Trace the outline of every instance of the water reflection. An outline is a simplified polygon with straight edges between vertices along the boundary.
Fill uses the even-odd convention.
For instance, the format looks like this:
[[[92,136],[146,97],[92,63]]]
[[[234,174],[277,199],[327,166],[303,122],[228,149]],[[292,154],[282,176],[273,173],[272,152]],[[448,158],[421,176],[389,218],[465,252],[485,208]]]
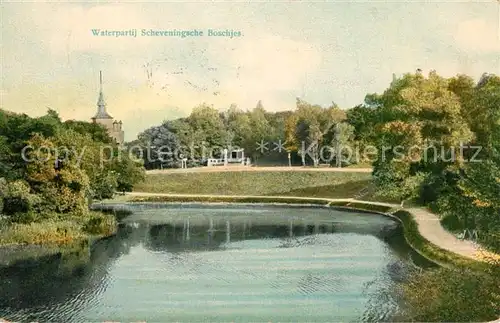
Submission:
[[[373,321],[388,320],[397,306],[390,287],[407,276],[410,256],[416,259],[405,243],[399,227],[391,220],[370,215],[356,215],[312,209],[228,208],[217,207],[148,209],[144,207],[125,220],[116,236],[98,242],[89,250],[84,248],[76,253],[42,259],[35,267],[21,264],[0,270],[0,317],[15,321],[32,321],[77,322],[110,320],[187,321],[207,320],[212,321],[229,320],[239,317],[245,321],[280,320],[305,321],[358,320]]]
[[[130,224],[140,224],[147,225],[149,231],[144,239],[146,248],[155,251],[175,252],[180,251],[203,251],[224,249],[228,244],[246,240],[279,238],[283,240],[283,247],[294,245],[294,238],[320,234],[345,233],[351,233],[371,235],[386,241],[397,239],[400,249],[404,254],[413,252],[399,237],[401,237],[400,227],[393,221],[384,219],[383,223],[371,222],[362,223],[356,222],[334,221],[327,219],[318,220],[298,219],[288,216],[271,218],[265,215],[235,215],[233,210],[222,209],[220,214],[192,214],[188,217],[174,213],[162,214],[160,218],[151,218],[144,214],[125,220]]]
[[[37,320],[44,321],[64,321],[69,322],[77,319],[77,314],[91,302],[106,288],[108,270],[112,262],[128,252],[133,245],[139,243],[138,238],[130,228],[122,227],[116,236],[99,241],[91,247],[86,246],[71,253],[41,258],[35,266],[26,266],[21,263],[7,268],[0,268],[0,317],[6,317],[14,321],[20,320],[25,321]]]

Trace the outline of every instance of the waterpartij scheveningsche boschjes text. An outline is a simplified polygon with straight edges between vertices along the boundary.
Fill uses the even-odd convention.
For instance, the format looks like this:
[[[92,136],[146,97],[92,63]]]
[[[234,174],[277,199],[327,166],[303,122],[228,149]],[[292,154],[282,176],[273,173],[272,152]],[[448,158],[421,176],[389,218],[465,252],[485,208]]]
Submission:
[[[109,37],[179,37],[183,38],[190,37],[201,37],[205,36],[226,37],[230,38],[243,36],[241,31],[230,29],[221,30],[209,29],[203,30],[199,29],[185,30],[179,30],[175,29],[171,30],[138,29],[121,30],[99,29],[91,29],[91,31],[94,36]]]

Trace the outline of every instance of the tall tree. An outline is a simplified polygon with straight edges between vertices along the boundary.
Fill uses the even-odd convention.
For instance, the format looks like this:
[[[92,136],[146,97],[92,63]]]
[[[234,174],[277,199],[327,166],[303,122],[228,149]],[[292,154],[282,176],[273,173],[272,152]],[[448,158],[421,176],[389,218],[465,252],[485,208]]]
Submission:
[[[398,190],[387,190],[383,188],[389,185],[394,185],[401,188],[401,199],[408,197],[408,191],[404,189],[409,177],[416,176],[421,173],[441,171],[450,165],[449,159],[451,152],[462,144],[470,141],[474,137],[461,113],[460,99],[448,89],[449,81],[439,76],[433,70],[426,79],[422,74],[405,74],[403,78],[392,83],[390,88],[385,91],[378,99],[381,105],[378,109],[388,118],[378,130],[378,145],[380,149],[391,148],[388,152],[383,154],[374,165],[374,174],[376,183],[381,187],[382,194],[397,194]],[[427,145],[431,145],[439,149],[432,156],[428,155]],[[454,158],[450,164],[461,163],[460,158]],[[437,170],[435,161],[442,166]],[[405,171],[394,172],[393,169],[400,169]],[[397,163],[402,165],[396,167],[390,166]],[[426,176],[418,176],[422,179]]]
[[[198,136],[202,137],[202,142],[196,142],[193,144],[205,146],[211,151],[213,148],[216,152],[220,151],[220,148],[226,146],[227,142],[227,139],[223,122],[220,117],[219,111],[211,106],[203,104],[194,108],[188,119],[188,123],[191,129],[192,134],[196,133]]]
[[[300,147],[299,149],[303,165],[305,165],[307,155],[312,159],[315,166],[319,165],[321,145],[324,142],[325,136],[333,130],[335,126],[346,119],[345,112],[339,108],[334,104],[328,108],[324,108],[318,105],[312,105],[298,98],[296,99],[296,119],[295,138],[292,142],[299,143]]]

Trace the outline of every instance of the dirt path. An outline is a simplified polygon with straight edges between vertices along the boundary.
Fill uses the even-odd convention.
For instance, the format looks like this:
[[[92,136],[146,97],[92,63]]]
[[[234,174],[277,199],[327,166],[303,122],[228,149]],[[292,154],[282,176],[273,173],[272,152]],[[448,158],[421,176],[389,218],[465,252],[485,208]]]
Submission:
[[[473,259],[478,259],[478,254],[482,252],[479,246],[468,240],[460,240],[452,234],[444,229],[440,224],[439,219],[435,214],[433,214],[422,208],[409,208],[405,210],[411,213],[418,224],[419,231],[423,237],[432,243],[442,248]]]
[[[438,217],[423,208],[405,208],[405,210],[411,213],[414,217],[418,225],[419,231],[422,236],[432,243],[448,251],[476,260],[482,260],[484,255],[488,255],[496,258],[500,256],[486,252],[477,245],[470,241],[466,240],[461,240],[456,237],[444,229],[440,224]],[[259,198],[291,199],[304,200],[323,200],[331,202],[345,201],[378,205],[400,208],[400,205],[378,202],[373,202],[351,199],[333,199],[325,198],[303,197],[281,196],[270,196],[226,195],[215,195],[183,194],[153,193],[137,192],[132,192],[123,197],[117,199],[116,201],[126,201],[128,196],[158,196],[181,197],[197,197],[218,198],[222,197]]]
[[[325,167],[313,168],[315,167],[302,167],[298,166],[288,167],[259,167],[237,166],[215,166],[213,167],[201,167],[182,169],[172,169],[154,170],[150,170],[145,173],[150,174],[177,173],[199,173],[222,172],[251,172],[255,171],[259,172],[268,171],[281,171],[294,172],[298,171],[317,172],[339,172],[362,173],[371,173],[373,168],[347,168]]]

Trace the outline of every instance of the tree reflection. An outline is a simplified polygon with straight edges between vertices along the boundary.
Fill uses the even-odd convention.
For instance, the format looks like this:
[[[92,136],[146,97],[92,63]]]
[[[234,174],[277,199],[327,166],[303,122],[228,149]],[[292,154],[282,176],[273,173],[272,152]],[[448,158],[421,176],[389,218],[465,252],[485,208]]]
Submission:
[[[113,262],[122,255],[128,253],[131,247],[139,242],[138,230],[122,227],[115,236],[101,240],[90,246],[83,244],[70,251],[52,256],[39,259],[35,263],[19,262],[12,266],[0,269],[0,317],[15,321],[74,321],[79,312],[96,293],[102,292],[108,271]],[[59,308],[58,313],[47,309]]]
[[[297,237],[318,234],[333,233],[337,231],[335,223],[311,223],[295,221],[291,219],[281,219],[271,222],[246,219],[225,217],[207,217],[198,219],[177,219],[166,223],[151,225],[148,231],[145,241],[145,246],[148,250],[173,253],[177,252],[221,250],[228,244],[248,240],[271,239],[283,239],[283,247],[287,247],[287,241]]]

